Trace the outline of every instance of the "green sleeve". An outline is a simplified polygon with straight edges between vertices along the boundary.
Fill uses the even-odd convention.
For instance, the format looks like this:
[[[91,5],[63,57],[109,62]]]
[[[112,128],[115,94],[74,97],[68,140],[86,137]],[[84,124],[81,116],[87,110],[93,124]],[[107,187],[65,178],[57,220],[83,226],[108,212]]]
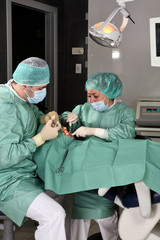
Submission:
[[[77,114],[78,116],[78,120],[72,127],[72,132],[73,132],[78,128],[81,126],[81,109],[82,105],[79,105],[75,107],[72,111],[72,112]],[[63,127],[64,126],[68,126],[68,123],[66,123],[66,119],[69,112],[70,111],[66,111],[60,115],[60,121]]]
[[[15,105],[10,103],[6,103],[4,104],[0,104],[0,169],[7,168],[12,166],[23,161],[23,160],[27,159],[31,160],[33,152],[35,152],[36,148],[36,144],[35,143],[31,138],[33,136],[26,137],[28,136],[24,136],[25,128],[24,122],[23,119],[20,119],[18,112]]]
[[[66,120],[67,116],[69,112],[70,111],[66,111],[62,113],[59,117],[60,121],[63,126],[66,126],[67,125]]]
[[[37,106],[33,104],[31,104],[31,107],[37,120],[38,125],[40,120],[40,119],[44,114],[45,113],[41,112]]]
[[[130,139],[135,138],[136,135],[135,130],[135,114],[134,110],[126,106],[126,108],[124,109],[120,109],[122,110],[118,112],[119,124],[118,123],[115,127],[109,128],[108,129],[108,141],[112,141],[117,139],[119,138],[124,139],[128,138]]]

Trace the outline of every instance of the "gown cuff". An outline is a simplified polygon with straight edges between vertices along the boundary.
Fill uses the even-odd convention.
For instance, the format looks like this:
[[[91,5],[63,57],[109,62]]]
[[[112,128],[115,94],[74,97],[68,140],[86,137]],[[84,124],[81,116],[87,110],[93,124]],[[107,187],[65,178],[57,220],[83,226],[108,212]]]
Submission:
[[[35,142],[37,146],[38,147],[42,145],[43,143],[44,145],[45,140],[41,134],[39,133],[32,138]]]
[[[108,130],[100,128],[96,128],[95,135],[96,136],[100,138],[105,139],[107,140],[108,138]]]

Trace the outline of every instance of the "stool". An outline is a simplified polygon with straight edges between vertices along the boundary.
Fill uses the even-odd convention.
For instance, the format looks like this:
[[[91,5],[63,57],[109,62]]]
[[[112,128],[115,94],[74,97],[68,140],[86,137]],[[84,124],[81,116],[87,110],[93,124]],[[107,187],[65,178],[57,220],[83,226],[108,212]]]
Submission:
[[[0,220],[3,220],[4,224],[3,239],[4,240],[12,240],[16,239],[14,237],[13,222],[4,214],[0,211]]]

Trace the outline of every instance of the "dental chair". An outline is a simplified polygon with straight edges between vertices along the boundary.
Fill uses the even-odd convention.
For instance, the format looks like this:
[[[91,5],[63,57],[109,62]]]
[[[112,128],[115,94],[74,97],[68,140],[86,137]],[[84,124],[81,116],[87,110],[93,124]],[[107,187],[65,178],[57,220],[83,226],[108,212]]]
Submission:
[[[122,240],[160,240],[160,222],[159,224],[160,216],[160,194],[157,193],[151,190],[141,181],[134,184],[135,185],[127,186],[127,187],[126,191],[122,197],[120,197],[120,200],[124,209],[121,214],[119,220],[119,234]]]
[[[16,239],[14,237],[14,229],[13,222],[5,215],[0,211],[0,220],[3,220],[3,225],[2,225],[4,229],[3,232],[3,239],[1,240],[12,240]]]
[[[117,204],[122,210],[119,219],[118,223],[118,227],[120,239],[125,240],[160,240],[160,194],[157,193],[149,189],[142,181],[141,181],[139,182],[122,187],[117,188],[115,187],[109,189],[103,196],[104,197],[111,200]],[[101,234],[97,233],[89,237],[88,240],[102,240]]]

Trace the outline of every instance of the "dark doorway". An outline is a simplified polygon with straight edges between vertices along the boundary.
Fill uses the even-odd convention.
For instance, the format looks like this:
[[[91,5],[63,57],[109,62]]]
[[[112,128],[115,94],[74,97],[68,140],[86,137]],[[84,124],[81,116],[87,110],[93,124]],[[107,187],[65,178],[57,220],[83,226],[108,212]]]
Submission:
[[[38,57],[44,59],[45,59],[45,13],[31,8],[16,4],[12,4],[12,49],[13,49],[12,53],[12,57],[13,71],[14,71],[17,65],[23,60],[29,57]],[[45,105],[45,99],[44,101],[36,105],[39,107],[41,111],[45,112],[48,109]]]

